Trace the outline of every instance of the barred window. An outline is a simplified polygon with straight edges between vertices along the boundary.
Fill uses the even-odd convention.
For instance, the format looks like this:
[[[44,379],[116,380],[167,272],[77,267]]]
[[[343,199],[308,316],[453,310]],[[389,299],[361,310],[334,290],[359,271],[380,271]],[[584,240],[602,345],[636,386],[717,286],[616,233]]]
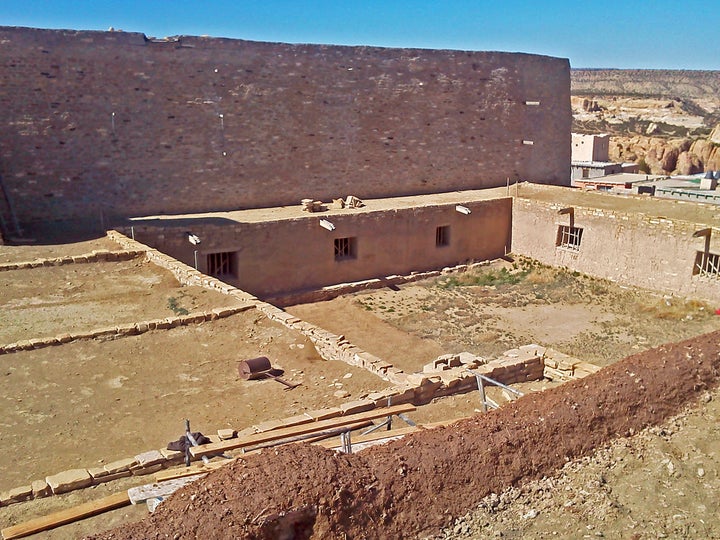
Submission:
[[[448,246],[450,243],[450,225],[440,226],[436,228],[436,246],[439,247]]]
[[[556,241],[556,246],[576,251],[579,251],[582,237],[583,229],[578,227],[560,225],[558,229]]]
[[[221,252],[219,253],[212,253],[207,255],[207,274],[217,277],[236,277],[235,258],[233,252]]]
[[[720,277],[720,255],[708,252],[703,252],[699,251],[696,253],[695,264],[693,270],[693,275],[698,275],[710,277]]]
[[[355,237],[349,237],[345,238],[336,238],[334,241],[334,256],[336,261],[354,259],[356,258],[356,246],[357,242]]]

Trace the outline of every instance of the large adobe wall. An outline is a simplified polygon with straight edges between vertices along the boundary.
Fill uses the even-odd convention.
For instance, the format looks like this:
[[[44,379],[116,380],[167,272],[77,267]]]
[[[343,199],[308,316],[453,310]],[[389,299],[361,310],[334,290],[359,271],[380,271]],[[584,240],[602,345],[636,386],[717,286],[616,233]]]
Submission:
[[[695,297],[720,302],[720,280],[693,274],[698,251],[720,254],[720,237],[693,237],[694,232],[709,226],[701,224],[638,213],[630,213],[597,208],[573,206],[573,226],[583,230],[579,250],[572,250],[557,246],[559,226],[570,226],[570,214],[558,214],[567,205],[519,198],[515,198],[513,204],[512,251],[535,259],[552,266],[562,267],[625,284],[675,295]]]
[[[353,194],[365,199],[505,185],[506,178],[567,185],[569,179],[571,121],[568,60],[523,54],[277,44],[185,36],[170,40],[148,40],[144,35],[118,32],[80,32],[0,27],[0,170],[11,204],[21,223],[43,220],[85,219],[99,226],[102,212],[106,227],[113,217],[234,209],[299,203],[300,198],[328,199]]]

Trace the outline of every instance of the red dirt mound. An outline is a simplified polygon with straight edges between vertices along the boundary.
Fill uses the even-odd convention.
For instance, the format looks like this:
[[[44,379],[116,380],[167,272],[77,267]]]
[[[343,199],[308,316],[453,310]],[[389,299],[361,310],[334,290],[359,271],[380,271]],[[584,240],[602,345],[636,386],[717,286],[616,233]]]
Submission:
[[[660,423],[720,380],[720,331],[687,341],[657,348],[626,359],[584,379],[541,393],[528,395],[496,411],[459,422],[449,427],[427,431],[353,455],[336,455],[322,448],[299,445],[285,446],[225,467],[177,493],[144,521],[91,538],[95,539],[144,538],[245,538],[254,539],[303,538],[395,538],[434,533],[454,517],[475,506],[483,496],[521,482],[553,473],[568,460],[588,454],[614,437],[631,434],[649,425]]]

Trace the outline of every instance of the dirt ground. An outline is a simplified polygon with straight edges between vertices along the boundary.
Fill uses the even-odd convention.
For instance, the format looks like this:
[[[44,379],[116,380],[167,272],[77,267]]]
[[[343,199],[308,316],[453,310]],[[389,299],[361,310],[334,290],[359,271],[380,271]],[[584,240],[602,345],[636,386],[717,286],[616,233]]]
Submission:
[[[720,317],[715,315],[714,307],[702,302],[661,296],[651,292],[623,287],[608,281],[541,265],[528,259],[517,258],[512,262],[501,260],[463,274],[451,275],[394,288],[386,288],[313,304],[299,305],[287,309],[295,315],[334,332],[346,335],[351,342],[409,372],[421,370],[423,365],[441,354],[468,351],[491,359],[511,348],[535,342],[602,367],[636,352],[665,343],[678,341],[720,328]]]
[[[7,458],[0,467],[0,491],[23,485],[33,480],[71,468],[90,467],[165,446],[184,432],[184,418],[190,418],[193,429],[210,433],[226,427],[241,429],[262,421],[299,414],[306,410],[335,406],[384,387],[389,384],[366,371],[340,363],[322,361],[306,337],[271,321],[254,309],[225,319],[115,339],[79,341],[60,346],[0,355],[0,429]],[[170,273],[138,259],[120,263],[82,264],[3,272],[0,288],[0,339],[2,343],[173,315],[180,310],[192,311],[235,304],[223,294],[199,288],[180,286]],[[238,361],[267,355],[275,367],[285,370],[285,378],[303,384],[292,391],[273,381],[243,381],[237,374]],[[0,259],[24,260],[53,253],[45,248],[28,248],[28,257],[17,256],[17,248],[0,247]],[[70,246],[66,252],[82,253],[98,248],[96,242]],[[348,393],[344,399],[333,395],[340,389]]]
[[[109,326],[208,310],[218,306],[240,306],[240,301],[217,292],[198,287],[179,287],[176,279],[168,272],[162,272],[154,265],[141,257],[130,261],[67,265],[9,271],[2,274],[2,292],[0,296],[0,343],[9,343],[25,339],[46,337]]]
[[[632,437],[624,437],[610,443],[590,456],[566,464],[557,474],[485,497],[475,510],[460,517],[435,538],[479,539],[496,537],[525,539],[562,538],[642,538],[703,539],[720,538],[720,500],[716,495],[720,489],[720,392],[716,389],[703,395],[700,401],[660,426],[653,426]]]
[[[51,258],[80,255],[90,253],[94,250],[108,250],[112,251],[121,249],[115,242],[104,236],[84,241],[70,243],[25,244],[21,245],[0,245],[0,263],[25,262],[41,258]]]
[[[585,379],[571,382],[546,392],[530,394],[498,410],[466,419],[452,426],[426,431],[351,455],[336,454],[308,445],[288,445],[232,464],[208,476],[202,484],[181,489],[144,522],[96,536],[92,539],[148,538],[360,538],[437,537],[438,528],[452,524],[452,532],[441,537],[525,537],[522,520],[542,524],[536,501],[563,501],[548,527],[528,531],[536,537],[557,536],[566,538],[601,537],[622,538],[714,538],[719,534],[718,499],[712,495],[718,484],[716,409],[704,409],[698,417],[711,422],[712,432],[694,428],[688,413],[675,417],[684,407],[713,402],[720,376],[720,331],[683,342],[664,346],[629,357]],[[495,509],[515,500],[523,512],[519,519],[508,513],[504,529],[489,529],[481,515],[476,532],[465,522],[452,522],[452,517],[468,506],[490,504]],[[572,477],[574,467],[605,462],[568,482],[556,473],[562,469]],[[651,433],[666,442],[650,447],[642,442]],[[591,513],[606,526],[599,530],[582,512]],[[647,461],[625,465],[622,454]],[[618,442],[618,437],[632,436],[650,427],[642,437]],[[531,499],[522,502],[514,490],[526,491]],[[684,429],[684,438],[672,440],[672,431]],[[601,504],[593,499],[598,492],[607,498]],[[583,488],[572,482],[586,482]]]

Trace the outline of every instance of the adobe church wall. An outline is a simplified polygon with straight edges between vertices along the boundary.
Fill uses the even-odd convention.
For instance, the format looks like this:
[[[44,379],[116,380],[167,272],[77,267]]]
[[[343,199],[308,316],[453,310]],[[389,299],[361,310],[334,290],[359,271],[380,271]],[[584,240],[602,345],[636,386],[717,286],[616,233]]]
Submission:
[[[280,44],[198,37],[151,40],[143,35],[119,32],[69,31],[0,27],[0,173],[20,223],[74,220],[84,226],[101,229],[126,216],[182,213],[295,204],[302,198],[328,199],[349,194],[369,198],[440,192],[504,185],[507,178],[565,185],[569,182],[571,108],[568,60],[525,54]]]

